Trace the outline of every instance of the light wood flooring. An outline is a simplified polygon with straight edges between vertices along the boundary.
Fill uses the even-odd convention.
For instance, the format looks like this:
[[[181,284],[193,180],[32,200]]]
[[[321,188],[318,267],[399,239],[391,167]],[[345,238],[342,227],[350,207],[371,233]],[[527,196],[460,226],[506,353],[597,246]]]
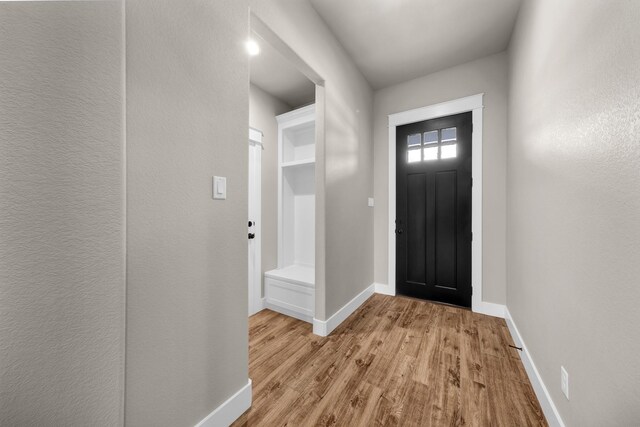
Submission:
[[[312,335],[310,324],[267,310],[250,317],[250,376],[253,381],[253,406],[237,420],[235,426],[547,426],[545,419],[516,350],[507,346],[513,343],[504,320],[472,313],[468,310],[402,297],[392,297],[375,294],[327,338]]]

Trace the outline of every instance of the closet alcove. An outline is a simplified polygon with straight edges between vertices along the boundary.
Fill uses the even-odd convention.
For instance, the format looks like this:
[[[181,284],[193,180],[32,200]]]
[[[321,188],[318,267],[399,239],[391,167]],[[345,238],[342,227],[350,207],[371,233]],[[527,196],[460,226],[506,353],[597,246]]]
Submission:
[[[313,321],[315,297],[315,105],[312,104],[277,116],[278,128],[278,268],[264,273],[265,297],[266,308],[309,322]]]

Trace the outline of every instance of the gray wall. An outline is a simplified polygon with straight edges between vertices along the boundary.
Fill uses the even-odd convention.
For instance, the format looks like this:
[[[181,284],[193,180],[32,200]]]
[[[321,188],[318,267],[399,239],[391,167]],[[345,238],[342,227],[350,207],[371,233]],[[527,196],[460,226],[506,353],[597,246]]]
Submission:
[[[263,145],[261,171],[262,183],[262,206],[261,210],[262,220],[261,230],[262,234],[261,253],[262,273],[277,268],[277,260],[278,178],[278,129],[276,116],[292,109],[289,105],[252,84],[249,93],[249,125],[263,132]],[[264,296],[264,288],[262,288],[262,296]]]
[[[373,227],[373,210],[367,207],[367,199],[373,191],[372,92],[368,84],[344,50],[308,2],[295,0],[274,0],[268,2],[252,1],[251,6],[254,12],[302,58],[325,79],[325,110],[318,113],[325,115],[325,177],[323,194],[317,194],[316,201],[319,206],[325,206],[324,236],[326,240],[326,256],[323,261],[321,251],[316,251],[316,269],[322,269],[324,263],[325,284],[317,283],[319,293],[316,303],[316,318],[323,320],[329,317],[373,282],[373,237],[370,232]],[[322,159],[317,159],[316,168],[322,168]],[[323,236],[317,236],[316,243],[323,242]],[[322,193],[322,186],[317,186],[316,190]],[[317,215],[316,220],[321,222],[323,217]]]
[[[374,112],[375,174],[374,178],[375,198],[375,282],[388,284],[388,205],[389,201],[388,174],[388,115],[484,92],[483,157],[483,300],[501,304],[506,303],[506,224],[506,154],[508,66],[506,53],[500,53],[403,83],[375,91]]]
[[[124,200],[123,51],[121,2],[0,2],[0,423],[4,426],[113,426],[122,424],[125,296]]]
[[[193,426],[248,382],[247,287],[247,212],[248,58],[243,44],[248,35],[247,2],[238,0],[188,1],[131,0],[126,3],[127,65],[127,265],[126,424],[132,426]],[[213,175],[227,176],[228,198],[223,201],[211,199]]]
[[[571,426],[636,426],[640,418],[640,336],[638,326],[640,322],[640,262],[640,166],[640,84],[640,3],[633,1],[592,1],[568,0],[562,1],[525,1],[511,47],[511,70],[508,165],[508,306],[537,367],[565,422]],[[560,365],[567,367],[570,379],[570,402],[560,391]]]

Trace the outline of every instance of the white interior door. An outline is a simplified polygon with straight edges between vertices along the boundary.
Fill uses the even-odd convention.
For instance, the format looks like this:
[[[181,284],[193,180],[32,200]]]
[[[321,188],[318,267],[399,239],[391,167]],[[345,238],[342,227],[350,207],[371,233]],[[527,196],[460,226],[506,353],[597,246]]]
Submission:
[[[248,313],[250,317],[252,315],[263,309],[262,288],[261,253],[261,166],[262,144],[262,132],[254,129],[249,129],[249,174],[248,181],[249,185],[248,192],[248,268]]]

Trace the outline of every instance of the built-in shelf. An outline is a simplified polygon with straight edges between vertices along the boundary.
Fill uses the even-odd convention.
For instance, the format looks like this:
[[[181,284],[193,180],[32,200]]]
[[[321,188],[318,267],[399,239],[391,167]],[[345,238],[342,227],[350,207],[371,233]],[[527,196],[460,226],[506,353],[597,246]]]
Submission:
[[[311,158],[309,159],[305,159],[292,161],[284,162],[281,165],[282,168],[287,168],[299,166],[310,165],[314,165],[315,163],[315,158]]]
[[[315,106],[311,105],[279,116],[277,118],[279,126],[279,158],[282,163],[288,163],[308,159],[315,157]]]
[[[279,312],[308,322],[312,321],[314,313],[315,288],[315,110],[316,106],[312,105],[277,116],[278,128],[279,187],[278,192],[278,268],[264,273],[266,307]]]

